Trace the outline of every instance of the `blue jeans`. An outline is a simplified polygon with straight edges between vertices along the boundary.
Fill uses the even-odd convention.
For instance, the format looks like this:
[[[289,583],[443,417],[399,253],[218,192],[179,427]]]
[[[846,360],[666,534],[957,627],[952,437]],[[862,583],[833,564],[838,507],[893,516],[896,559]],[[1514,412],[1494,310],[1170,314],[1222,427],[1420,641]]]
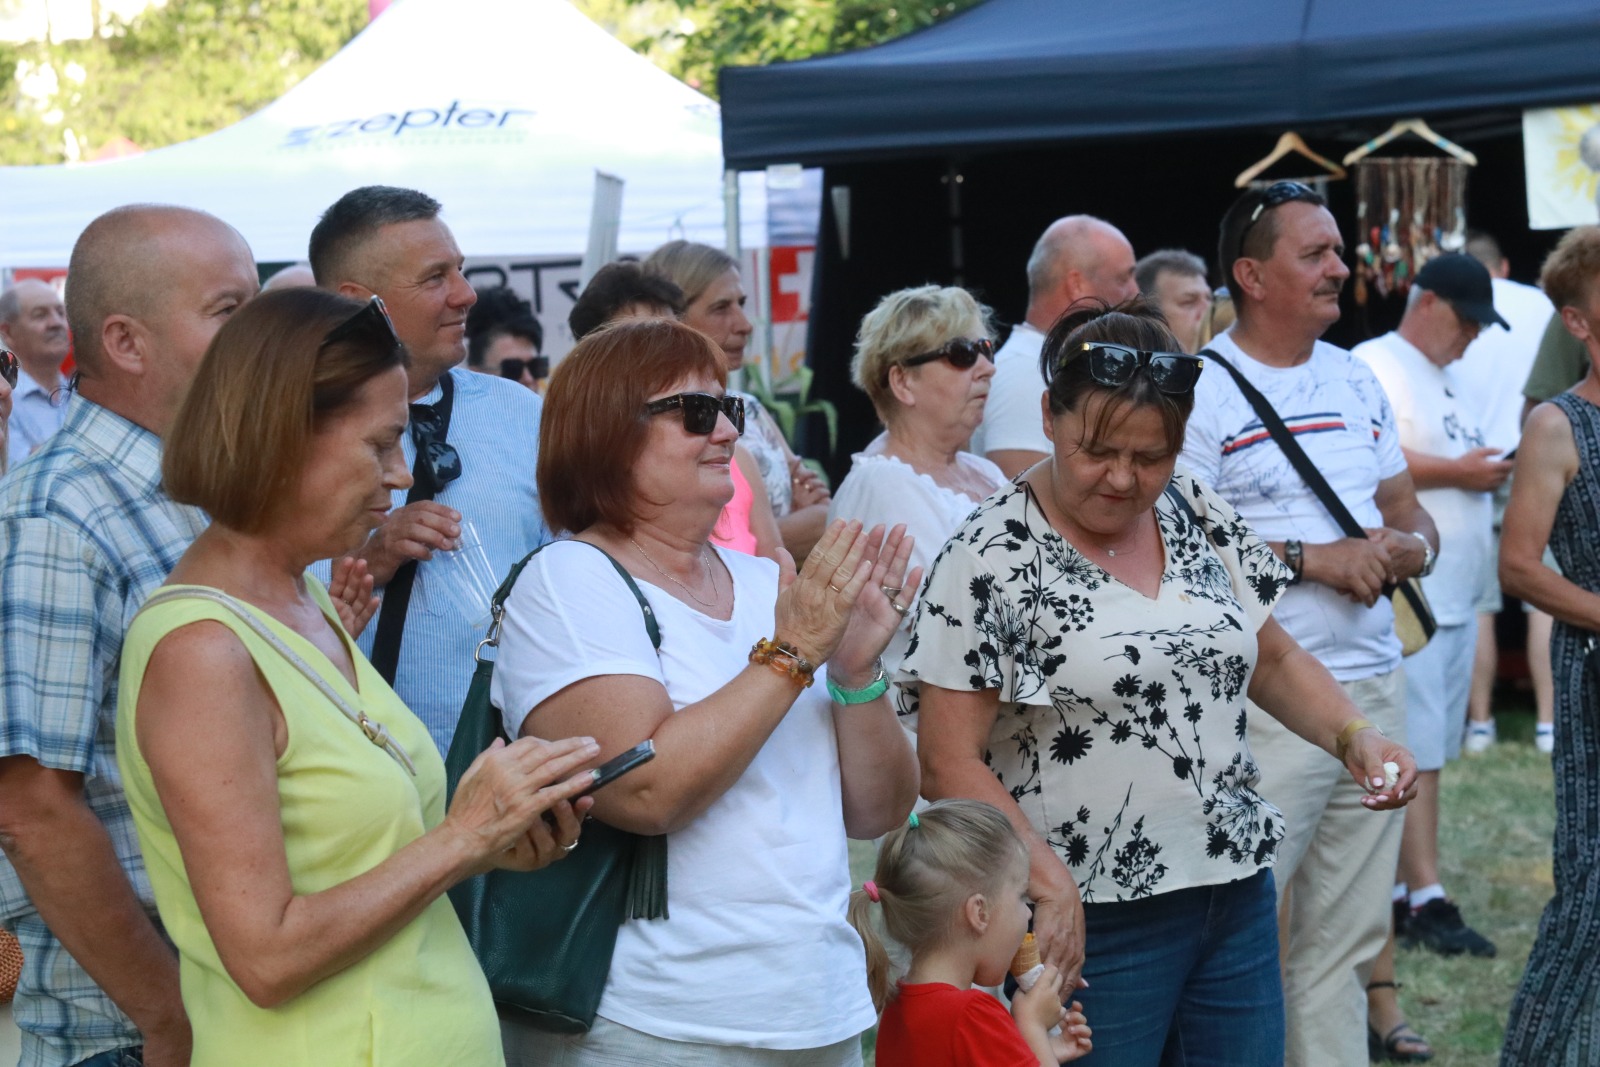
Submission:
[[[81,1062],[75,1067],[143,1067],[142,1047],[130,1047],[106,1051]]]
[[[1093,1032],[1094,1051],[1080,1063],[1096,1067],[1282,1067],[1285,1055],[1284,1005],[1279,966],[1275,890],[1270,868],[1240,881],[1178,890],[1134,901],[1085,904],[1086,962],[1082,972],[1090,987],[1077,993]]]

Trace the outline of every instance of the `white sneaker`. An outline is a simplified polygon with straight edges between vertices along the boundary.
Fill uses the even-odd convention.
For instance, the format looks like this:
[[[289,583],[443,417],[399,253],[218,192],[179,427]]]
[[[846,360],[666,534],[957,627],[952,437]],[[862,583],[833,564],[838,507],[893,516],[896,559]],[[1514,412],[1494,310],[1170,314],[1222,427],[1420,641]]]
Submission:
[[[1497,741],[1497,731],[1495,722],[1491,720],[1486,722],[1469,721],[1463,743],[1464,752],[1469,755],[1478,755],[1486,751]]]
[[[1535,743],[1538,752],[1549,755],[1553,753],[1554,743],[1553,725],[1536,724]]]

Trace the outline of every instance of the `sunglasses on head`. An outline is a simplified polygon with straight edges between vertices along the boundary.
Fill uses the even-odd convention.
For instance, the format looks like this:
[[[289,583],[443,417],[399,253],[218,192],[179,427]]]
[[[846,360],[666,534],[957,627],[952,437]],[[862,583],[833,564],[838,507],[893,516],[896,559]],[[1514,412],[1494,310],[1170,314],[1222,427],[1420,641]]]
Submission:
[[[1159,392],[1170,395],[1184,395],[1192,391],[1205,362],[1201,357],[1182,353],[1152,352],[1110,342],[1084,342],[1081,349],[1087,354],[1090,377],[1098,384],[1113,388],[1122,386],[1131,380],[1135,372],[1142,370]]]
[[[708,435],[714,431],[719,415],[726,415],[738,434],[743,434],[745,423],[745,406],[743,398],[730,394],[716,396],[707,393],[687,392],[666,397],[647,403],[645,411],[652,416],[676,409],[681,410],[685,430],[691,434]]]
[[[323,338],[322,347],[333,345],[360,335],[369,334],[386,340],[398,349],[401,344],[391,319],[381,298],[374,294],[361,309],[332,328]]]
[[[4,379],[8,386],[14,389],[19,379],[20,368],[18,359],[14,353],[0,346],[0,378]]]
[[[968,369],[976,364],[980,356],[993,362],[994,344],[988,338],[974,339],[958,338],[948,342],[937,350],[908,358],[899,362],[904,367],[916,366],[943,359],[956,369]]]
[[[1263,191],[1261,199],[1252,212],[1248,220],[1238,233],[1237,246],[1242,253],[1245,236],[1267,210],[1281,206],[1287,203],[1299,201],[1320,203],[1324,200],[1316,191],[1301,182],[1285,180],[1273,183]]]

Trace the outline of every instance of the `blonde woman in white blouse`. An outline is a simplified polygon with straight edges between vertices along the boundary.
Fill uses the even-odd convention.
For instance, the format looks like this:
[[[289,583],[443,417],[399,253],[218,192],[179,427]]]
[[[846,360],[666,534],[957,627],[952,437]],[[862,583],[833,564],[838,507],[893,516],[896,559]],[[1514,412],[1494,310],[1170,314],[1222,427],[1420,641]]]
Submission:
[[[866,526],[903,524],[916,541],[911,566],[926,567],[966,516],[1006,480],[999,468],[986,459],[964,450],[981,419],[995,369],[988,311],[964,289],[929,285],[888,294],[862,321],[852,366],[853,381],[868,395],[887,430],[853,457],[851,470],[835,492],[828,519],[857,519]],[[882,656],[891,677],[905,654],[910,635],[909,616]],[[914,609],[916,591],[908,589],[901,601]],[[914,710],[902,706],[902,716],[914,727]]]

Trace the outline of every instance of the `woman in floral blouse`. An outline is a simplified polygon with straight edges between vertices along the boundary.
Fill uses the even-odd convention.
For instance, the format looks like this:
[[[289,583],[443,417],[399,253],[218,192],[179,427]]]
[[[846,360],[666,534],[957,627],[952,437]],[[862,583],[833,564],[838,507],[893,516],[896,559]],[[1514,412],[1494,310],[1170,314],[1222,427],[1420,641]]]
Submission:
[[[1088,983],[1078,995],[1095,1029],[1094,1065],[1275,1065],[1283,1063],[1284,1035],[1271,864],[1283,830],[1281,814],[1253,789],[1259,775],[1245,739],[1246,697],[1350,768],[1374,810],[1404,805],[1416,770],[1409,751],[1370,726],[1325,669],[1269,618],[1291,573],[1221,498],[1176,466],[1202,360],[1183,354],[1156,309],[1140,301],[1070,313],[1050,331],[1040,361],[1048,384],[1042,414],[1054,453],[982,504],[939,554],[923,592],[901,680],[920,689],[923,792],[927,798],[970,797],[1000,805],[1030,844],[1034,928],[1045,959]]]

